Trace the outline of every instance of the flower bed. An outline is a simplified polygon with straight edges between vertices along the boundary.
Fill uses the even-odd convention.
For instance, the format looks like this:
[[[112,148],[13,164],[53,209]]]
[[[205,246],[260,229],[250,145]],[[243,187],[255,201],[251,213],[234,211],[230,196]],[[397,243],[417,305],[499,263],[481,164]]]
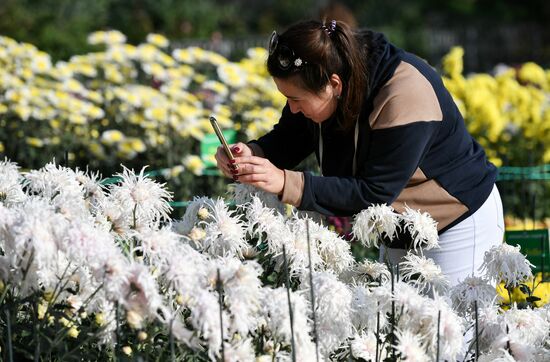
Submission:
[[[430,216],[413,210],[398,216],[389,207],[375,206],[354,216],[353,236],[366,246],[378,244],[385,238],[393,236],[399,221],[406,224],[414,243],[398,273],[395,267],[367,260],[358,263],[351,254],[349,242],[314,221],[315,215],[289,210],[274,197],[240,185],[234,186],[232,198],[237,206],[229,207],[223,199],[195,198],[179,221],[169,219],[171,192],[142,174],[124,168],[118,183],[103,187],[94,175],[52,164],[21,174],[15,164],[4,160],[0,165],[0,323],[2,331],[1,351],[3,359],[90,360],[123,359],[261,361],[360,360],[455,360],[474,356],[487,362],[498,359],[548,361],[549,304],[534,308],[538,301],[535,294],[517,304],[499,299],[494,285],[501,280],[510,291],[515,287],[533,288],[525,282],[532,277],[530,266],[517,248],[504,244],[489,251],[485,256],[483,276],[470,277],[452,287],[435,264],[421,255],[424,248],[437,247],[437,234]]]

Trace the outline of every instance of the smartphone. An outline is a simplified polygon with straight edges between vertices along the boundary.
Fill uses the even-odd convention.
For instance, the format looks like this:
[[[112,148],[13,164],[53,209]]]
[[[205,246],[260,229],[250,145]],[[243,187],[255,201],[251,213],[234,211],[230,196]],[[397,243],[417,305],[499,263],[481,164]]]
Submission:
[[[234,157],[221,130],[215,117],[214,116],[210,116],[209,120],[225,152],[229,160],[234,160]]]

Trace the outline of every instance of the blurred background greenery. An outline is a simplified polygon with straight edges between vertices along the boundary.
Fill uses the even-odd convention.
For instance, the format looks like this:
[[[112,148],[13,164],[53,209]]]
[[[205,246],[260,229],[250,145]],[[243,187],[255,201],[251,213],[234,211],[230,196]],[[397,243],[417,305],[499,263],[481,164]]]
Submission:
[[[533,60],[546,68],[550,59],[550,29],[547,25],[550,14],[550,2],[543,0],[451,0],[447,1],[431,0],[402,1],[398,0],[349,0],[345,1],[285,0],[111,0],[1,0],[0,5],[0,33],[18,40],[34,44],[57,60],[94,50],[86,41],[86,35],[95,30],[116,29],[127,35],[129,43],[140,43],[148,33],[161,33],[173,41],[180,41],[183,46],[192,43],[204,46],[208,44],[231,53],[223,55],[236,58],[242,56],[243,49],[262,44],[273,29],[280,29],[303,18],[317,18],[327,11],[340,18],[354,17],[357,26],[385,31],[393,42],[435,63],[455,44],[465,47],[465,71],[486,71],[498,63],[515,64]]]

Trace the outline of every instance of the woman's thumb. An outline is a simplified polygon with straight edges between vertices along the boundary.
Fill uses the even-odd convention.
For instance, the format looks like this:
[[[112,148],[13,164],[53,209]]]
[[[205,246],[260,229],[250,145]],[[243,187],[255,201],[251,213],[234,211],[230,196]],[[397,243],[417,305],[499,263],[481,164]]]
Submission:
[[[237,153],[241,153],[244,148],[242,143],[240,142],[232,146],[231,151]]]

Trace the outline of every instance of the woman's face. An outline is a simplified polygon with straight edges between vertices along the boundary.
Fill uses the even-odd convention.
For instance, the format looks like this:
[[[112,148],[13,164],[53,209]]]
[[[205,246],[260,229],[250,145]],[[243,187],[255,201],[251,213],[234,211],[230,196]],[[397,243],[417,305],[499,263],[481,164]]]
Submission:
[[[336,110],[338,101],[336,97],[339,93],[329,82],[326,87],[317,94],[305,89],[301,86],[298,86],[299,82],[295,77],[285,78],[273,78],[279,91],[287,98],[290,109],[292,113],[296,113],[300,112],[306,117],[317,123],[321,123],[331,117]]]

